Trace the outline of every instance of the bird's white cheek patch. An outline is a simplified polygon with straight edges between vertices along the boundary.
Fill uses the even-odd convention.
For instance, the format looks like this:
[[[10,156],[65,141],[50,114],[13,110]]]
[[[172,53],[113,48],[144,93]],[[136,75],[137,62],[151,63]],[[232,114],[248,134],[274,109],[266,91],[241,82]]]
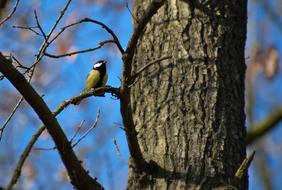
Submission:
[[[94,68],[96,68],[100,67],[103,63],[98,63],[94,65]]]

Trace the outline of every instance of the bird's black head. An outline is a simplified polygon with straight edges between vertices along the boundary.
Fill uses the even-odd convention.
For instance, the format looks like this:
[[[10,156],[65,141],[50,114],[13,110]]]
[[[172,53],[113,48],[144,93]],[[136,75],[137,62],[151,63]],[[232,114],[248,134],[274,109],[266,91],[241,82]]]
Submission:
[[[108,63],[104,60],[100,60],[98,61],[94,64],[93,69],[98,70],[101,72],[106,72],[106,63]]]

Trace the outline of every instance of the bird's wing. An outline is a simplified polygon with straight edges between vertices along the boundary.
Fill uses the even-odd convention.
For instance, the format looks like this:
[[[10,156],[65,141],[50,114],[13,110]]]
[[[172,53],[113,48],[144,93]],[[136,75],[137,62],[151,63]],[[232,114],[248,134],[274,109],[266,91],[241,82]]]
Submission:
[[[100,72],[96,70],[91,70],[87,77],[85,86],[85,90],[89,91],[90,90],[92,89],[90,88],[95,88],[97,85],[100,79]]]

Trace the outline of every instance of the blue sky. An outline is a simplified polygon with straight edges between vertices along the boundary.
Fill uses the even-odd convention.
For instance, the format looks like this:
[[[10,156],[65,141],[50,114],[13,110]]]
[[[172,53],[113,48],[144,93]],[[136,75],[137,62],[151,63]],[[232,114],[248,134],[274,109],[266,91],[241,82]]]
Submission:
[[[128,151],[124,131],[120,129],[122,125],[119,109],[119,101],[112,98],[108,93],[105,98],[91,97],[85,102],[78,106],[70,106],[57,117],[60,123],[70,139],[75,132],[75,128],[85,119],[85,127],[90,126],[95,119],[98,109],[101,110],[101,118],[96,129],[76,147],[77,154],[83,159],[93,176],[97,176],[99,180],[107,189],[111,189],[113,185],[117,189],[124,189],[126,184]],[[49,66],[44,69],[53,74],[45,77],[50,81],[52,88],[37,88],[39,92],[45,95],[44,99],[53,111],[62,101],[79,94],[84,89],[84,81],[94,62],[100,59],[105,59],[109,61],[108,70],[109,76],[108,85],[119,87],[121,74],[121,58],[117,50],[107,47],[94,52],[79,55],[73,59],[66,58],[58,59],[44,58],[43,62]],[[130,13],[125,9],[121,11],[106,9],[101,6],[80,6],[80,3],[74,1],[71,5],[65,17],[59,27],[61,27],[67,24],[70,20],[79,20],[80,18],[89,17],[103,22],[112,28],[121,41],[123,47],[125,48],[132,31],[132,23]],[[255,42],[261,43],[266,46],[273,43],[281,53],[281,31],[272,22],[266,22],[269,27],[267,37],[262,40],[260,38],[260,30],[257,25],[262,20],[268,18],[260,5],[255,5],[253,1],[249,1],[249,15],[246,56],[248,57],[248,51]],[[282,74],[272,81],[258,80],[260,88],[255,98],[258,103],[255,112],[255,116],[256,120],[262,120],[273,108],[272,104],[277,105],[282,103],[281,96],[282,95],[281,86]],[[52,180],[60,181],[57,170],[63,167],[56,151],[34,151],[32,157],[29,161],[37,165],[37,173],[39,177],[36,178],[37,183],[31,189],[40,189],[40,185],[45,184]],[[0,144],[0,151],[6,151],[7,144],[11,142],[18,143],[13,145],[17,157],[35,131],[40,122],[36,121],[32,123],[28,122],[10,128],[16,123],[17,118],[24,118],[25,114],[15,117],[5,135],[4,142]],[[71,41],[73,46],[78,49],[94,47],[101,41],[109,39],[111,36],[100,27],[96,25],[88,24],[83,24],[72,38],[61,39]],[[45,31],[49,31],[52,24],[56,19],[62,6],[62,2],[58,3],[51,0],[31,2],[29,5],[21,3],[18,10],[23,11],[27,6],[31,7],[29,11],[37,9],[42,26]],[[26,43],[22,60],[28,62],[33,59],[36,49],[31,48],[35,46],[38,48],[42,39],[32,36]],[[254,189],[258,190],[263,189],[257,178],[256,171],[251,166],[250,175],[250,190]],[[51,139],[46,136],[38,141],[35,147],[53,147]],[[276,159],[270,158],[268,160],[271,166],[275,168],[281,163]],[[1,81],[0,90],[6,88],[14,89],[7,81]],[[116,139],[122,154],[118,153],[113,142],[114,137]],[[274,133],[270,134],[274,138],[282,133],[281,129],[276,129]],[[51,46],[47,52],[52,53],[56,52],[56,46]],[[0,44],[1,51],[12,51],[5,46]],[[15,49],[22,48],[22,42],[11,47]],[[46,172],[41,165],[47,166],[51,174],[46,174]],[[17,36],[19,31],[15,29],[10,34]],[[4,39],[6,34],[0,31],[0,39]],[[17,138],[7,134],[16,131]],[[29,114],[36,118],[31,109],[27,109]],[[66,184],[64,189],[69,189],[70,185]],[[0,180],[1,185],[7,181]],[[24,128],[24,124],[30,125]],[[44,179],[40,176],[48,176]],[[1,123],[5,120],[0,118]],[[116,1],[123,2],[125,7],[125,1]],[[275,184],[279,183],[278,179]]]

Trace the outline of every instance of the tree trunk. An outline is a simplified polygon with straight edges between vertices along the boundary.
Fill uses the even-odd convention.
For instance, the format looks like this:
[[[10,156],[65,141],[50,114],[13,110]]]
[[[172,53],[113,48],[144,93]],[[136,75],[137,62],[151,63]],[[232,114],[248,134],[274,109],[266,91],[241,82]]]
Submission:
[[[229,189],[233,186],[239,189],[247,189],[247,177],[241,182],[233,183],[233,177],[245,157],[246,145],[245,146],[244,81],[245,68],[244,53],[246,34],[246,27],[247,19],[246,15],[247,1],[243,0],[234,1],[230,0],[222,1],[185,0],[168,0],[153,18],[151,22],[147,25],[146,30],[139,41],[135,52],[132,70],[132,75],[150,61],[171,54],[173,58],[159,62],[148,67],[138,78],[131,88],[131,105],[134,123],[136,128],[139,145],[144,158],[149,163],[154,163],[152,173],[141,172],[135,168],[132,159],[129,167],[128,190],[148,189],[162,190],[167,189]],[[152,0],[134,0],[134,22],[138,22],[138,19]]]

